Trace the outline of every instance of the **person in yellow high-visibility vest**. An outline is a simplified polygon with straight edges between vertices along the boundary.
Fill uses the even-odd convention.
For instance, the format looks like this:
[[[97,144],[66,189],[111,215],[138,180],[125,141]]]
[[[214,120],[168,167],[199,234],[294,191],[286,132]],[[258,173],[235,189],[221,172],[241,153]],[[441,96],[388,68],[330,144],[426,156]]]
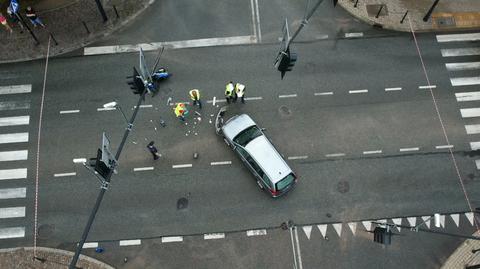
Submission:
[[[193,89],[189,91],[189,94],[194,106],[198,104],[200,110],[202,108],[202,104],[200,98],[200,91],[197,89]]]
[[[234,90],[234,86],[232,81],[228,82],[230,83],[227,83],[225,91],[225,96],[227,103],[230,103],[231,100],[233,100],[235,94]]]
[[[233,101],[236,102],[237,98],[240,97],[242,103],[245,103],[244,96],[246,86],[240,83],[236,83],[235,86],[235,95]]]
[[[185,115],[189,114],[188,113],[188,109],[187,111],[186,107],[184,103],[178,103],[174,109],[174,112],[177,118],[178,118],[182,121],[185,121]]]

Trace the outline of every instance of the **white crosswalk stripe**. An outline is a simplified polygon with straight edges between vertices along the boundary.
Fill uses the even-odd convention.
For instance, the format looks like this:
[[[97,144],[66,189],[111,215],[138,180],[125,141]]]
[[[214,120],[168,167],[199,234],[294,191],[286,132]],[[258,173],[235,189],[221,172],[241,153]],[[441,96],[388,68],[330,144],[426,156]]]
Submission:
[[[437,42],[441,43],[446,42],[450,42],[469,41],[476,41],[480,40],[480,33],[466,33],[464,34],[451,34],[437,35]]]
[[[30,117],[28,116],[15,116],[13,117],[1,117],[0,120],[0,127],[9,126],[24,125],[28,125]]]
[[[28,84],[30,85],[18,85],[4,86],[0,86],[0,95],[9,94],[29,93],[31,92],[32,86],[32,85]]]
[[[23,160],[27,160],[28,156],[28,151],[26,150],[19,150],[15,151],[6,151],[0,152],[0,161],[12,161]]]
[[[13,227],[9,228],[0,228],[0,239],[18,238],[25,237],[25,227]]]
[[[476,124],[474,125],[465,125],[466,130],[467,134],[479,134],[480,132],[480,124]]]
[[[456,71],[473,70],[480,69],[480,62],[462,62],[458,63],[445,63],[447,70],[452,71]]]
[[[455,94],[457,101],[457,102],[472,101],[479,101],[480,99],[480,91],[475,91],[477,92],[463,92],[455,93]]]
[[[0,170],[0,180],[21,179],[23,179],[27,178],[27,169],[25,168],[18,168],[16,169],[6,169]]]
[[[9,207],[5,208],[0,208],[0,219],[13,218],[25,217],[25,207]]]
[[[450,79],[452,86],[462,86],[479,85],[480,83],[480,77],[458,77],[454,78],[450,78]]]
[[[0,189],[0,199],[6,199],[25,198],[26,196],[26,188],[9,188],[7,189]]]
[[[480,116],[480,108],[467,108],[463,109],[460,109],[461,114],[463,118],[467,118],[478,117]]]
[[[29,136],[29,134],[25,132],[26,133],[16,133],[0,134],[0,144],[13,143],[15,143],[28,142]]]
[[[441,49],[441,53],[443,57],[452,57],[469,56],[480,55],[480,48],[454,48],[450,49]]]

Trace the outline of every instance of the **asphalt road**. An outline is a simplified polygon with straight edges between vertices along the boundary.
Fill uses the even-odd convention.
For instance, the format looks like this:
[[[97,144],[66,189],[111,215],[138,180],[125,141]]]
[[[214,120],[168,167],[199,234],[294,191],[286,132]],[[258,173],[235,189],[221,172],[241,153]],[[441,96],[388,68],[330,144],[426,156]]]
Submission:
[[[474,207],[479,205],[478,173],[475,165],[476,153],[469,145],[477,137],[465,133],[465,124],[473,124],[476,119],[462,119],[454,92],[475,90],[472,86],[452,88],[450,80],[452,73],[447,71],[440,52],[442,48],[460,46],[439,44],[432,33],[417,36],[430,84],[437,86],[431,91],[421,87],[428,85],[411,35],[368,30],[360,39],[337,38],[339,24],[323,24],[329,16],[345,23],[345,29],[362,31],[365,27],[350,20],[339,10],[313,18],[300,42],[293,45],[300,57],[296,65],[283,81],[272,65],[278,46],[277,23],[272,19],[286,13],[293,17],[301,16],[303,7],[279,2],[268,7],[260,3],[263,42],[248,45],[166,50],[161,61],[174,75],[161,86],[160,93],[153,98],[148,97],[135,122],[134,129],[122,154],[119,167],[92,228],[88,241],[113,240],[236,231],[277,226],[289,219],[300,225],[431,215],[436,212],[445,213],[470,211],[458,175],[462,178],[466,193]],[[9,95],[5,100],[21,101],[28,100],[29,108],[2,109],[2,117],[30,115],[28,144],[2,144],[2,151],[16,150],[19,146],[28,149],[28,159],[20,163],[29,170],[27,179],[1,181],[2,188],[14,188],[21,182],[27,189],[26,198],[0,200],[0,207],[26,206],[26,218],[4,218],[0,223],[0,228],[24,225],[26,233],[23,239],[4,239],[0,241],[2,247],[30,244],[33,240],[34,206],[38,198],[38,221],[41,245],[63,247],[71,244],[79,239],[99,189],[99,182],[82,165],[73,163],[74,158],[93,158],[105,131],[116,150],[126,123],[118,111],[97,111],[103,104],[115,100],[129,116],[138,98],[129,91],[125,78],[138,63],[138,55],[133,53],[50,59],[43,106],[39,156],[39,193],[35,194],[36,159],[39,119],[45,62],[41,61],[0,66],[1,85],[32,84],[32,93],[27,95]],[[273,200],[260,191],[252,177],[237,158],[214,132],[212,121],[222,101],[214,105],[206,101],[222,100],[225,83],[231,80],[247,84],[247,103],[230,105],[228,114],[249,113],[262,128],[299,175],[299,184],[287,196]],[[143,42],[252,35],[251,8],[247,3],[227,5],[243,20],[238,26],[231,24],[231,16],[212,14],[214,9],[177,2],[158,1],[145,17],[96,45],[131,44]],[[174,102],[188,101],[187,92],[194,87],[200,89],[204,103],[199,121],[192,111],[186,125],[177,120],[167,102],[169,96]],[[195,19],[169,25],[177,31],[146,27],[140,31],[136,24],[166,25],[169,20],[182,21],[178,13],[192,19],[195,10],[206,14]],[[431,269],[438,265],[429,261],[445,258],[452,249],[440,247],[441,256],[418,257]],[[153,161],[145,146],[153,139],[163,156],[157,161]],[[11,133],[25,131],[25,126],[2,127],[2,132]],[[1,162],[1,169],[18,168],[19,162]],[[156,53],[148,52],[146,61],[153,62]],[[453,154],[446,149],[445,129]],[[478,60],[478,55],[457,60],[470,61]],[[181,210],[178,203],[187,199],[188,205]],[[476,71],[465,71],[460,76],[473,76]],[[167,122],[165,129],[158,124],[161,118]],[[318,38],[323,34],[329,34],[328,39]],[[64,173],[76,173],[71,176],[58,176]],[[193,160],[193,153],[198,153],[200,157]],[[158,10],[162,16],[151,15]],[[452,158],[456,160],[458,176]],[[186,164],[192,167],[175,168]],[[215,165],[227,161],[232,164]],[[343,268],[351,268],[347,262]]]

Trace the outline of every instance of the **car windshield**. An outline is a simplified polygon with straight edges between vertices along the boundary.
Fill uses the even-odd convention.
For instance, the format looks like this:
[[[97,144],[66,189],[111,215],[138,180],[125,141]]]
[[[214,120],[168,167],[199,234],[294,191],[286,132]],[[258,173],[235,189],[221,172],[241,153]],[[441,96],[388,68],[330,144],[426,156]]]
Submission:
[[[280,191],[287,187],[293,182],[295,178],[293,174],[291,172],[290,174],[283,178],[283,179],[276,183],[276,189]]]
[[[257,137],[262,135],[262,133],[258,127],[256,126],[252,126],[244,130],[240,133],[233,139],[235,143],[237,143],[244,147],[251,141]]]

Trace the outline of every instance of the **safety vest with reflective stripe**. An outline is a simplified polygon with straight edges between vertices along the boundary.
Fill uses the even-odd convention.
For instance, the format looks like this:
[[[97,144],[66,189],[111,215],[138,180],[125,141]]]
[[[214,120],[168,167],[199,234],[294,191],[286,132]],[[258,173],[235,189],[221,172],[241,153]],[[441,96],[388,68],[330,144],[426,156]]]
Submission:
[[[200,93],[198,89],[193,89],[189,91],[190,96],[192,100],[200,100]]]
[[[177,117],[181,116],[185,113],[186,109],[184,104],[183,103],[179,103],[175,108],[174,112]]]
[[[238,83],[236,83],[235,87],[235,91],[238,97],[242,97],[244,94],[245,89],[245,85]]]
[[[234,90],[234,86],[233,83],[229,83],[226,85],[225,96],[229,97],[233,95]]]

